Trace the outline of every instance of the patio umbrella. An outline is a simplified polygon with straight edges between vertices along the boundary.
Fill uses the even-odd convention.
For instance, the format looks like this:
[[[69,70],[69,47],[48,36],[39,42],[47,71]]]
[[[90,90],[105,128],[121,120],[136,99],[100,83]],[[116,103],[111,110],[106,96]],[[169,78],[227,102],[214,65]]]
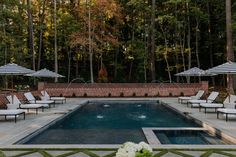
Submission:
[[[236,74],[236,63],[234,62],[229,61],[225,63],[209,69],[207,70],[206,71],[207,74],[228,74],[226,75]],[[229,84],[229,80],[227,80],[227,84],[228,88],[231,92],[233,92],[233,88],[232,85]]]
[[[217,66],[209,69],[207,70],[206,71],[207,74],[236,74],[236,63],[234,62],[228,61],[230,62],[227,62],[223,64]]]
[[[196,67],[194,67],[190,69],[179,73],[175,74],[175,76],[187,76],[185,77],[192,76],[200,76],[198,77],[203,76],[212,76],[217,74],[210,73],[206,73],[206,71],[198,68]]]
[[[33,73],[28,74],[25,76],[39,77],[56,78],[63,77],[65,77],[57,73],[51,71],[45,68],[43,69],[42,69]]]
[[[42,69],[33,73],[27,74],[26,76],[38,77],[51,78],[59,78],[64,77],[64,76],[57,73],[51,71],[45,68],[43,69]]]
[[[187,70],[179,73],[175,74],[175,76],[206,76],[207,75],[204,70],[200,69],[196,67],[194,67],[192,68]]]
[[[12,87],[12,93],[13,91],[13,75],[24,75],[26,74],[35,72],[34,70],[28,69],[24,67],[18,65],[14,63],[10,63],[2,66],[0,66],[0,75],[7,75],[11,76],[12,85],[11,89]]]

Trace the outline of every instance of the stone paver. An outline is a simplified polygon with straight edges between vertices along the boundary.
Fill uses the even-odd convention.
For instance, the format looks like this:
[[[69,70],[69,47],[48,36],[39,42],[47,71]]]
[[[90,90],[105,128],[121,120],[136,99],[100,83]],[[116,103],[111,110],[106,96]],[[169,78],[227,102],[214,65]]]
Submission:
[[[5,154],[4,155],[8,157],[17,155],[28,152],[29,151],[1,151]]]
[[[88,155],[81,152],[74,154],[67,157],[91,157],[89,156]]]
[[[34,153],[22,156],[23,157],[45,157],[43,155],[37,152],[35,153]]]
[[[200,157],[203,153],[204,155],[205,151],[178,151],[181,152],[185,154],[191,155],[195,157]]]
[[[229,157],[227,156],[215,153],[212,154],[208,157]]]
[[[48,153],[54,156],[56,156],[69,153],[70,152],[72,151],[57,151],[53,150],[55,151],[45,151]]]
[[[182,157],[182,156],[172,153],[169,152],[167,153],[166,154],[161,156],[162,157]]]
[[[102,157],[103,156],[108,155],[115,152],[116,151],[89,151],[91,152],[98,155]]]
[[[224,152],[229,153],[236,156],[236,151],[221,151]]]

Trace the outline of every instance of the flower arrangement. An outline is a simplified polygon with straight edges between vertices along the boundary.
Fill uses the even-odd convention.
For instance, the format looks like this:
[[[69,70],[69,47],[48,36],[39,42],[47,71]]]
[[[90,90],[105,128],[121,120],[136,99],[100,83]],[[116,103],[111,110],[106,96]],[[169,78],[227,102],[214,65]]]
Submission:
[[[15,87],[17,91],[24,90],[29,90],[30,86],[28,85],[15,85]]]
[[[127,142],[125,143],[120,147],[122,148],[119,148],[116,154],[116,157],[151,157],[153,156],[152,149],[147,143],[143,142],[141,142],[138,144],[131,142]]]

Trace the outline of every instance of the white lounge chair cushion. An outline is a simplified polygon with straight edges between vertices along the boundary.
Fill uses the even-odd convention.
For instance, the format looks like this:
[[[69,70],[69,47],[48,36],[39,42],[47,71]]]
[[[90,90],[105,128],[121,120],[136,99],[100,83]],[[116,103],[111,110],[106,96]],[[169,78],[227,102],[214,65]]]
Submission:
[[[208,101],[206,100],[189,100],[188,102],[192,104],[196,104],[205,103]]]
[[[191,100],[191,97],[178,97],[178,99],[183,100]]]
[[[50,97],[51,100],[65,100],[67,98],[63,97]]]
[[[5,110],[0,110],[0,115],[8,115],[6,116],[10,115],[9,116],[20,114],[26,112],[22,109],[9,109]]]
[[[24,104],[19,107],[22,109],[34,109],[44,107],[48,107],[48,106],[46,103],[47,106],[43,106],[46,104]]]
[[[200,103],[194,103],[190,105],[193,107],[199,107]]]
[[[67,99],[64,97],[52,97],[48,98],[48,97],[43,96],[40,98],[44,101],[50,100],[55,101],[63,101]]]
[[[219,109],[216,110],[223,113],[236,114],[236,109],[224,108],[221,108]]]
[[[220,103],[201,103],[200,105],[201,107],[212,108],[219,108],[224,107],[224,105]]]
[[[28,101],[31,103],[35,102],[37,104],[50,104],[54,103],[54,101],[46,100],[37,100],[35,101]]]
[[[223,113],[228,113],[228,117],[232,118],[236,118],[236,109],[224,108],[220,109],[217,109],[217,111],[219,111]],[[224,117],[226,117],[226,114],[223,114]]]

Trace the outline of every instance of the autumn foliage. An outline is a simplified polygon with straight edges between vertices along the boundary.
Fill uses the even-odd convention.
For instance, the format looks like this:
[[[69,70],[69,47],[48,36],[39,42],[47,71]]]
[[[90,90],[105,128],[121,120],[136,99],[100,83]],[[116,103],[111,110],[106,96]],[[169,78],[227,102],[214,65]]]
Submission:
[[[87,49],[89,42],[88,26],[89,24],[88,7],[90,7],[91,19],[90,21],[91,25],[91,39],[92,37],[91,45],[94,52],[101,53],[112,45],[113,46],[118,45],[117,31],[116,26],[118,26],[121,20],[122,15],[120,5],[118,4],[113,0],[91,0],[89,5],[84,2],[80,2],[76,9],[77,13],[80,18],[82,25],[83,25],[81,30],[71,35],[71,45],[74,46],[80,45]]]

